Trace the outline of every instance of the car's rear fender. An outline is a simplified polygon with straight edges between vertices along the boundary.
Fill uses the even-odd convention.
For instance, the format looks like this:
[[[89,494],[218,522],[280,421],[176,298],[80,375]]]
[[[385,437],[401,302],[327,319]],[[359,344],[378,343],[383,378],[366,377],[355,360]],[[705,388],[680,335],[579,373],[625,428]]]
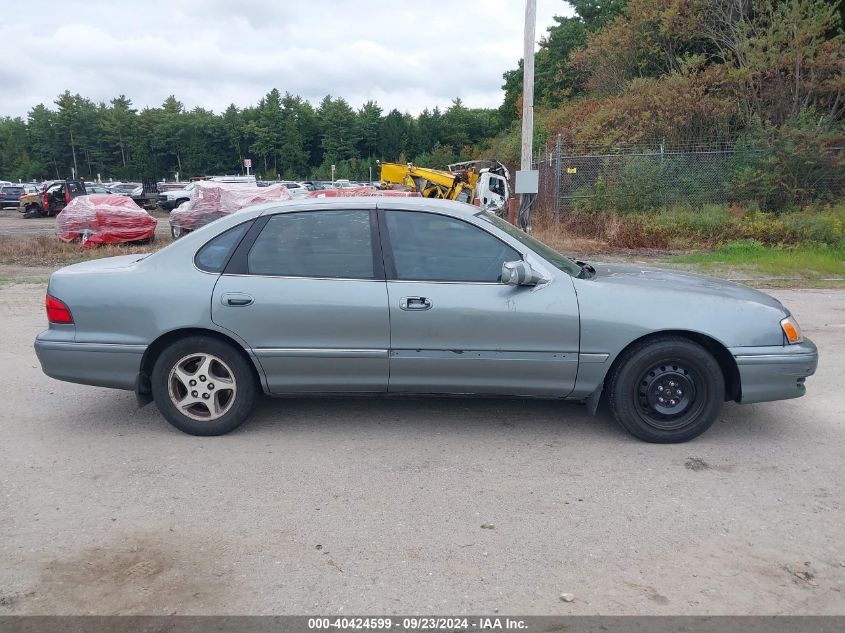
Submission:
[[[207,336],[215,338],[228,344],[240,353],[248,362],[254,373],[257,383],[261,385],[264,392],[268,392],[266,377],[259,360],[249,349],[245,342],[237,337],[234,333],[208,328],[184,327],[166,332],[153,341],[144,352],[135,386],[135,391],[140,405],[148,403],[151,399],[150,379],[155,363],[159,356],[168,346],[177,341],[192,336]]]

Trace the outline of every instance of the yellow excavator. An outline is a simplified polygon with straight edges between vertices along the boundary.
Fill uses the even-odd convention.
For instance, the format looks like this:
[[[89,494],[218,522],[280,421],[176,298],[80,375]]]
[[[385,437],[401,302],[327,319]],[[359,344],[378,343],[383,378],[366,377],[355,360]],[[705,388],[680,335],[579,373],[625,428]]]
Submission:
[[[399,189],[419,192],[423,197],[445,199],[477,204],[483,208],[499,213],[506,209],[510,195],[508,170],[497,160],[476,160],[450,164],[447,170],[440,170],[416,166],[412,163],[380,163],[381,170],[380,175],[381,187],[385,189]]]

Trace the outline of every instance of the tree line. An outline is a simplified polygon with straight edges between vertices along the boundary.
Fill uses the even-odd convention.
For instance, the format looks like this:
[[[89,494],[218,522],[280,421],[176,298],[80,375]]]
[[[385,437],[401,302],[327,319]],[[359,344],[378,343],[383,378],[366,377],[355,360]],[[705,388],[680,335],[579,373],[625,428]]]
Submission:
[[[202,107],[188,109],[172,95],[158,107],[134,108],[132,101],[123,94],[103,104],[65,90],[51,105],[37,104],[25,118],[0,118],[0,178],[25,180],[69,177],[72,173],[85,178],[137,179],[141,176],[174,179],[199,175],[241,173],[244,159],[251,158],[253,172],[266,179],[329,179],[334,164],[336,178],[362,179],[378,175],[376,161],[415,161],[428,166],[444,167],[448,162],[474,157],[485,142],[504,128],[499,110],[467,108],[457,97],[447,109],[424,109],[417,117],[394,109],[386,112],[373,100],[356,110],[345,99],[325,96],[316,107],[303,98],[273,88],[254,106],[239,108],[232,104],[220,115]]]

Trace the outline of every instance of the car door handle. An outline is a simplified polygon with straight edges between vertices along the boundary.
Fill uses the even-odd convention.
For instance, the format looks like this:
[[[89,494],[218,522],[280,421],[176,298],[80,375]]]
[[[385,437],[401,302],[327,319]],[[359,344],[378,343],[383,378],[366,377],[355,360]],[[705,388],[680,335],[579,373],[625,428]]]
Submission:
[[[407,310],[422,311],[431,309],[433,305],[430,299],[423,297],[403,297],[400,301],[400,308],[403,310]]]
[[[224,293],[221,298],[222,303],[227,306],[237,307],[248,306],[254,303],[254,298],[248,294],[240,293]]]

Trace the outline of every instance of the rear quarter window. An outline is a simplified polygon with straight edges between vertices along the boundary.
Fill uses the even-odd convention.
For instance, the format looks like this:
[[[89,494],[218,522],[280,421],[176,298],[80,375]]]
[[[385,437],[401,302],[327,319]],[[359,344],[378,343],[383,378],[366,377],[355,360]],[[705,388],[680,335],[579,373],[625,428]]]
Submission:
[[[220,234],[208,242],[198,250],[194,260],[196,265],[199,269],[207,272],[218,273],[223,271],[230,257],[253,222],[245,222]]]

